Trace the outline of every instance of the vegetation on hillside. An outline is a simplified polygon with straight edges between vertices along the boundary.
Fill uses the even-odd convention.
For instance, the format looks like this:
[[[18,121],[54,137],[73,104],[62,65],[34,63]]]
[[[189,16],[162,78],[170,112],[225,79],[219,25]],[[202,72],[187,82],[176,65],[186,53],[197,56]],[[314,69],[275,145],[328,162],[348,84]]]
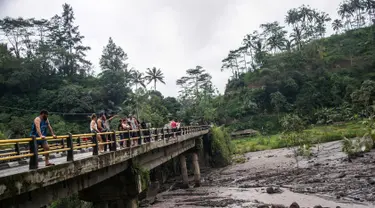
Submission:
[[[226,129],[224,129],[221,127],[213,127],[211,130],[211,148],[210,152],[211,158],[210,162],[213,167],[223,167],[229,165],[232,161],[233,147],[232,145],[230,136]]]
[[[375,27],[373,23],[375,3],[371,1],[352,0],[341,3],[338,8],[338,12],[342,19],[332,21],[332,27],[337,33],[329,37],[325,37],[325,33],[331,21],[328,14],[305,5],[289,10],[286,15],[285,20],[286,26],[292,29],[288,32],[279,22],[264,23],[260,26],[260,30],[245,35],[241,46],[231,51],[223,61],[222,70],[230,70],[234,73],[229,80],[226,89],[225,94],[217,98],[221,104],[217,109],[218,121],[230,125],[231,129],[236,130],[251,128],[265,132],[277,133],[282,130],[280,120],[284,115],[292,113],[301,117],[306,124],[328,124],[336,122],[346,121],[369,116],[372,110],[370,106],[373,105],[375,89],[374,75],[375,61]]]

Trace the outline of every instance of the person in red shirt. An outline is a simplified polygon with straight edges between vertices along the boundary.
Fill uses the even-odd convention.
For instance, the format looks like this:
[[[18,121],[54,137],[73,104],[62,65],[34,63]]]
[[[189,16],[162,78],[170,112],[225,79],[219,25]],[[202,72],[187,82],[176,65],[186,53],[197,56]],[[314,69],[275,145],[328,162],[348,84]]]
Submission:
[[[172,121],[170,123],[171,129],[172,127],[172,132],[176,132],[177,128],[177,124],[172,118]]]

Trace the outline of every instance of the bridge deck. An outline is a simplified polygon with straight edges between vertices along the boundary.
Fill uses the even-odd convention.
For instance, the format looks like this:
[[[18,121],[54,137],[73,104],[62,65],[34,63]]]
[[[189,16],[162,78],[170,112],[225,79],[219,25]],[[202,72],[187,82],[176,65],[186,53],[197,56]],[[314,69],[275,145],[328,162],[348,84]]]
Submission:
[[[24,166],[20,166],[4,169],[5,170],[0,170],[0,177],[3,177],[13,175],[19,173],[27,172],[31,170],[29,170],[29,165],[22,165]],[[88,153],[84,153],[76,154],[74,159],[77,160],[79,160],[90,157],[94,154],[91,152],[86,152]],[[67,163],[67,158],[65,157],[62,157],[58,158],[50,159],[50,162],[54,163],[56,165],[60,164]],[[45,163],[44,161],[40,162],[39,163],[39,169],[46,168]]]

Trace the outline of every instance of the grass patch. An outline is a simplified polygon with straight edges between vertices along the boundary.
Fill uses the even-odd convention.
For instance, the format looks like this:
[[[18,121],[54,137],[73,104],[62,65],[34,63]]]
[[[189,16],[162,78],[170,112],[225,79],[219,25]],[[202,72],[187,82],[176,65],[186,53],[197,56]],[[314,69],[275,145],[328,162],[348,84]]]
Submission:
[[[319,126],[314,126],[303,131],[307,134],[307,139],[311,143],[315,144],[318,143],[322,143],[340,140],[345,137],[349,138],[353,138],[359,136],[363,136],[366,132],[365,126],[360,122],[349,122],[335,125]],[[270,149],[274,149],[287,147],[287,141],[281,138],[281,134],[274,134],[276,135],[264,136],[259,136],[233,140],[231,141],[234,145],[234,154],[243,154],[249,152],[261,151]]]

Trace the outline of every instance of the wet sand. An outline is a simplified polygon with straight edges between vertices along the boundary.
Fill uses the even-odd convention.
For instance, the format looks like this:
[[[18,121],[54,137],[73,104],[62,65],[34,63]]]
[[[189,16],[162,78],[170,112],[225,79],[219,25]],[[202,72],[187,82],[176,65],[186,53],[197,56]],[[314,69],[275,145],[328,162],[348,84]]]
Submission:
[[[324,207],[351,207],[356,208],[375,207],[375,150],[355,159],[351,162],[347,161],[345,154],[341,152],[341,142],[332,142],[321,145],[318,152],[315,146],[312,158],[301,158],[298,167],[290,149],[280,149],[249,153],[244,156],[248,159],[245,163],[232,165],[221,169],[211,169],[207,172],[202,174],[202,186],[198,188],[179,189],[168,191],[158,194],[156,202],[151,207],[159,208],[176,207],[259,207],[266,205],[277,204],[289,207],[293,202],[297,202],[300,207],[313,207],[317,205]]]

